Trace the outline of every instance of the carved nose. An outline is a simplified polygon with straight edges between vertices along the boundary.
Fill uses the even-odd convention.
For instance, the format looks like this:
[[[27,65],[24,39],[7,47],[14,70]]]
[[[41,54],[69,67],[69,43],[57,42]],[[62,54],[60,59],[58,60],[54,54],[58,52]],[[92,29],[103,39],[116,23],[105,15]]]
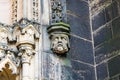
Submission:
[[[61,38],[60,37],[58,41],[61,42],[62,42]]]

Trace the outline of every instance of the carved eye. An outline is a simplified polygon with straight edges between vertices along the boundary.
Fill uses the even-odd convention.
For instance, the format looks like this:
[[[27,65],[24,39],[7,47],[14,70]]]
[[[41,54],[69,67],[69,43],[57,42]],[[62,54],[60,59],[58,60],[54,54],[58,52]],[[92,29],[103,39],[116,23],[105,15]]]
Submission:
[[[57,41],[58,39],[58,37],[55,37],[54,40]]]
[[[61,39],[64,39],[64,37],[61,37]]]
[[[61,37],[62,40],[67,40],[67,38],[65,37]]]

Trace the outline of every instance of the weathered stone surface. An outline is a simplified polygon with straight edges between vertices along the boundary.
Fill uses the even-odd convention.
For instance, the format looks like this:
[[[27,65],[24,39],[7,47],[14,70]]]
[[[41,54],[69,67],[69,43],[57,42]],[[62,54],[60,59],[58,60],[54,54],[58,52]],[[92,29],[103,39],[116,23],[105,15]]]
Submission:
[[[108,73],[108,66],[107,68],[108,64],[105,62],[101,64],[96,67],[97,73],[97,79],[100,80],[108,79],[109,74]]]
[[[109,76],[112,77],[116,75],[120,73],[120,68],[119,70],[120,64],[119,65],[120,57],[120,56],[116,56],[118,57],[115,57],[108,61],[108,66],[109,72]],[[116,77],[117,77],[118,76],[116,76]]]
[[[93,33],[94,41],[94,46],[96,47],[105,42],[111,39],[112,39],[112,24],[108,24],[110,25],[105,25],[103,28],[99,29]]]
[[[73,71],[72,69],[73,75],[73,80],[95,80],[95,74],[94,67],[80,62],[78,61],[79,62],[75,61],[72,61],[72,65]]]
[[[119,55],[120,51],[120,16],[120,9],[119,11],[120,4],[120,0],[50,0],[32,0],[34,1],[28,0],[0,0],[0,22],[7,23],[5,24],[0,23],[1,27],[0,28],[0,63],[3,64],[0,68],[4,71],[0,73],[0,79],[7,80],[7,78],[3,78],[2,74],[3,74],[5,70],[10,74],[11,80],[15,80],[16,76],[12,75],[12,71],[16,73],[18,68],[23,73],[19,73],[25,77],[21,77],[22,80],[39,80],[37,79],[44,80],[110,80],[117,80],[119,76],[120,72],[119,67],[120,67],[119,63],[120,59]],[[47,28],[52,22],[51,18],[57,22],[61,21],[70,24],[71,32],[66,35],[71,36],[70,42],[70,46],[71,50],[64,55],[59,55],[55,54],[51,51],[50,44],[49,34],[47,32]],[[22,63],[21,66],[15,64],[20,61],[23,55],[24,59],[27,55],[27,59],[30,58],[29,63]],[[34,26],[30,28],[25,26],[30,24]],[[17,57],[19,52],[23,53],[19,55],[22,56],[21,57]],[[37,30],[40,35],[33,32]],[[57,1],[51,5],[51,1]],[[4,65],[10,65],[10,70],[9,68]],[[10,25],[15,22],[17,24]],[[10,52],[14,54],[10,56]],[[17,78],[19,80],[19,74]],[[62,3],[60,5],[59,1]],[[9,33],[10,31],[10,35],[8,35]],[[63,48],[59,48],[60,50]]]
[[[94,13],[93,15],[92,13],[92,24],[93,30],[92,30],[94,35],[93,38],[94,40],[95,60],[97,66],[98,64],[97,68],[96,73],[97,71],[97,79],[100,80],[109,80],[107,79],[113,80],[113,79],[117,80],[118,78],[119,77],[115,74],[119,74],[119,69],[117,70],[117,67],[120,65],[117,65],[118,60],[119,62],[119,57],[115,57],[119,55],[120,43],[120,37],[119,35],[120,29],[118,28],[120,24],[119,25],[119,21],[120,23],[119,14],[120,16],[118,7],[120,2],[115,0],[110,1],[111,2],[106,4],[106,2],[107,1],[109,0],[102,0],[101,3],[103,4],[98,8],[99,7],[95,7],[96,9]],[[106,5],[105,7],[104,5],[105,3]],[[114,70],[115,68],[117,71]],[[97,6],[99,5],[94,5]],[[100,9],[101,7],[101,11]],[[110,65],[110,69],[109,67]],[[112,65],[114,66],[111,66]]]
[[[97,29],[101,26],[105,24],[106,22],[105,15],[105,11],[103,9],[101,12],[96,15],[92,18],[92,27],[93,31]]]
[[[89,42],[73,37],[71,37],[71,41],[69,42],[71,42],[71,46],[70,53],[71,59],[80,61],[91,64],[94,64],[93,53],[92,44],[93,43]]]

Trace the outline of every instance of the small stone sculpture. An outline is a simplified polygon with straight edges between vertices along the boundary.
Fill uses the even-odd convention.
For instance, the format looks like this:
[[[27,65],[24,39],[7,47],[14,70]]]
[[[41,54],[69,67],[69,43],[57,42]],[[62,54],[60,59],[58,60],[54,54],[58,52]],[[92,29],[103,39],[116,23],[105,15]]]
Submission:
[[[69,25],[64,23],[56,23],[48,27],[48,30],[47,28],[49,35],[50,33],[51,46],[51,50],[55,53],[59,54],[63,54],[68,52],[70,47],[69,39],[69,35],[70,29]]]

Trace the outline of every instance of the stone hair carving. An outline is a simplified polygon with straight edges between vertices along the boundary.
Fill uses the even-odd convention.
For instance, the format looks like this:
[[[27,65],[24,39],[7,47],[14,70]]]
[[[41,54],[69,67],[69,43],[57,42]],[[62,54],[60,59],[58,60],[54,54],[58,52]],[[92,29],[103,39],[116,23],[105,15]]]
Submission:
[[[55,53],[59,54],[63,54],[68,52],[70,48],[69,38],[69,34],[70,30],[69,25],[68,25],[64,23],[58,23],[54,24],[47,28],[49,35],[50,33],[51,46],[51,50]]]

